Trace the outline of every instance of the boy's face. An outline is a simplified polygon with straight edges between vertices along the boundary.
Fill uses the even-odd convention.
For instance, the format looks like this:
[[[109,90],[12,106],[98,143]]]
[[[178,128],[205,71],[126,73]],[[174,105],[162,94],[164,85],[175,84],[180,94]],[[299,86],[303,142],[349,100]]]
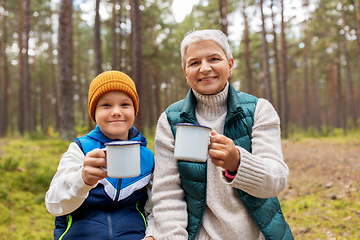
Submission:
[[[98,126],[103,133],[108,137],[112,139],[128,140],[128,131],[132,126],[134,122],[135,118],[135,114],[134,105],[132,100],[126,93],[118,91],[114,91],[108,93],[101,97],[97,104],[95,112],[95,119]]]

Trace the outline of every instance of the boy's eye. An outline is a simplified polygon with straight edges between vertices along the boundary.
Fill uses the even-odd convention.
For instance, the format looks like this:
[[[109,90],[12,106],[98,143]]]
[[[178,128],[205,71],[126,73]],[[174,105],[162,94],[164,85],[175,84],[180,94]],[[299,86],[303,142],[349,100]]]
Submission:
[[[110,104],[106,103],[102,104],[103,107],[110,107]]]
[[[128,103],[123,103],[122,106],[127,107],[125,106],[130,106],[130,104]]]

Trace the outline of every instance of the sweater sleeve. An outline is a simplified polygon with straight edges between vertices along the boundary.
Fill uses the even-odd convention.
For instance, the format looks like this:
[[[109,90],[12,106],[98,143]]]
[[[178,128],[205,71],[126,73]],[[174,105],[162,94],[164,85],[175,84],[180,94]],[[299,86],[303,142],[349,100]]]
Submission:
[[[240,154],[240,165],[234,179],[228,183],[231,186],[242,190],[253,196],[261,198],[268,198],[277,196],[281,191],[285,189],[289,172],[288,166],[285,164],[282,153],[280,124],[280,120],[278,115],[270,102],[264,99],[259,99],[254,114],[254,124],[252,130],[252,137],[251,141],[252,145],[252,154],[243,148],[238,147]]]
[[[57,171],[52,180],[49,188],[46,194],[45,200],[45,204],[47,209],[52,215],[56,216],[60,216],[71,213],[79,207],[87,197],[90,191],[94,186],[90,186],[85,183],[82,178],[82,172],[83,162],[85,157],[83,153],[76,143],[71,143],[67,151],[63,154],[58,167]]]
[[[152,194],[154,224],[148,227],[154,230],[149,230],[153,235],[156,240],[163,240],[167,239],[176,240],[180,239],[185,240],[189,238],[186,230],[187,224],[187,206],[184,198],[185,194],[181,187],[180,176],[178,170],[177,160],[173,157],[174,147],[174,138],[169,124],[167,120],[166,113],[162,113],[158,121],[155,139],[155,167]]]

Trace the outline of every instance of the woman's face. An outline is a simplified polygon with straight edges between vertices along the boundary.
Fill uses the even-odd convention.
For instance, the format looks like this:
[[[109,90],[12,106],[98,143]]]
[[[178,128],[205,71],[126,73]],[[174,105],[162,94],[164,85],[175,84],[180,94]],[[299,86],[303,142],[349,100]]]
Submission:
[[[190,44],[185,53],[185,66],[184,71],[187,81],[191,88],[200,93],[206,95],[217,94],[223,90],[230,75],[232,75],[233,67],[234,60],[232,59],[229,61],[221,47],[215,41],[209,40],[204,40]]]

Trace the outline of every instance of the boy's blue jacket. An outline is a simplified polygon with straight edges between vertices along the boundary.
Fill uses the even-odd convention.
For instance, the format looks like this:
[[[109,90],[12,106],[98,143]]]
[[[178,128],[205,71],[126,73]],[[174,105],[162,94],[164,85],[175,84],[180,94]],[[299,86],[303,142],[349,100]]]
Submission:
[[[96,187],[89,191],[89,195],[80,207],[70,214],[64,216],[56,217],[55,222],[54,239],[70,239],[83,240],[95,239],[134,240],[141,239],[145,236],[146,222],[144,212],[144,205],[147,200],[147,188],[154,166],[154,156],[151,150],[146,147],[147,141],[145,137],[133,126],[129,131],[129,137],[130,141],[140,141],[141,173],[138,177],[120,179],[107,177],[106,179],[102,179]],[[85,136],[74,139],[85,155],[90,151],[96,148],[105,148],[104,144],[116,140],[107,138],[96,125],[96,128]]]

